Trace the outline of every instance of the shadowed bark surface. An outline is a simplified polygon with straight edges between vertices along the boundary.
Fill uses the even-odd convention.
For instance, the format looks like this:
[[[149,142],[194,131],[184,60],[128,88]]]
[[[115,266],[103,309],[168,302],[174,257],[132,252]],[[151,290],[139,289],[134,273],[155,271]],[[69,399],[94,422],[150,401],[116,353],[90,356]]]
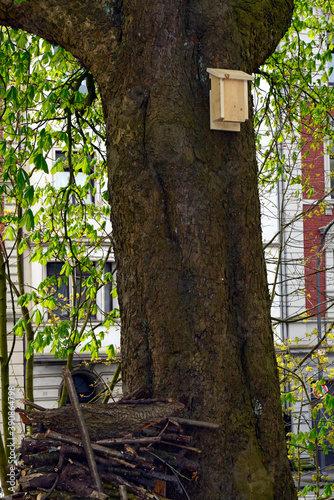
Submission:
[[[220,423],[221,431],[209,434],[198,431],[197,438],[203,451],[201,458],[202,475],[191,493],[192,500],[293,499],[295,494],[287,460],[274,350],[269,318],[269,305],[261,238],[254,137],[252,119],[243,124],[239,133],[209,131],[209,82],[206,67],[238,69],[251,73],[271,54],[289,24],[293,2],[289,0],[125,0],[121,2],[105,0],[29,0],[17,6],[8,0],[0,0],[0,22],[28,30],[63,46],[77,56],[93,74],[101,92],[106,123],[109,178],[109,195],[112,211],[122,327],[122,374],[126,394],[144,385],[152,397],[172,397],[186,404],[187,417]]]

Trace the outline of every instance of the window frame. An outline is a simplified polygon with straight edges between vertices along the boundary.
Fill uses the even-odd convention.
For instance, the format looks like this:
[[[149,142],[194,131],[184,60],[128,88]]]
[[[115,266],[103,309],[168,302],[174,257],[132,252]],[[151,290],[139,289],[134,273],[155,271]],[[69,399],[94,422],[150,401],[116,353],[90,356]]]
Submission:
[[[330,142],[328,138],[326,138],[323,143],[324,151],[324,180],[325,194],[326,192],[329,198],[326,200],[331,203],[334,203],[334,144],[333,144],[330,152]],[[332,161],[333,170],[333,174],[331,177],[331,159]],[[333,192],[331,193],[331,189]],[[333,128],[333,123],[332,126]]]
[[[116,263],[113,261],[108,261],[105,266],[104,273],[110,272],[113,276],[114,280],[113,282],[109,282],[100,289],[104,297],[101,299],[101,303],[103,303],[103,310],[105,314],[107,314],[114,310],[118,308],[118,300],[112,296],[112,291],[117,287],[116,272]],[[107,268],[110,267],[110,269]],[[107,306],[108,303],[108,308]]]
[[[57,278],[61,276],[60,271],[64,263],[61,261],[49,261],[46,265],[46,277],[51,279],[54,275]],[[56,300],[60,293],[67,298],[67,303],[69,303],[69,283],[63,282],[61,286],[57,288],[53,296]],[[62,320],[69,319],[69,311],[65,312],[61,312],[59,315],[60,308],[57,308],[48,313],[49,320],[53,316],[58,316]],[[49,272],[49,270],[52,265],[56,268],[57,265],[59,265],[59,273],[55,269],[54,272]],[[66,287],[66,295],[61,291],[62,287]]]
[[[331,51],[332,56],[332,60],[331,61],[327,61],[326,65],[327,67],[327,72],[332,66],[333,70],[333,71],[331,75],[328,75],[328,82],[329,86],[334,86],[334,47],[333,48]],[[333,45],[334,46],[334,34],[332,34],[329,32],[327,32],[326,35],[326,49],[329,50],[330,45]],[[332,38],[330,44],[328,38],[330,34]]]
[[[105,266],[104,273],[111,272],[114,278],[114,282],[107,283],[97,291],[96,301],[97,309],[97,314],[92,314],[90,319],[94,322],[102,321],[105,317],[105,315],[113,310],[118,308],[118,302],[117,298],[113,298],[111,292],[117,286],[116,279],[116,266],[115,261],[109,260]],[[60,271],[65,262],[52,260],[47,262],[45,269],[45,274],[47,278],[51,278],[53,276],[60,277]],[[68,279],[68,284],[62,282],[62,286],[66,285],[67,295],[62,293],[66,297],[69,304],[70,291],[74,288],[71,275]],[[69,319],[69,312],[61,315],[57,314],[58,309],[54,309],[48,316],[56,315],[62,320]],[[59,269],[58,273],[48,273],[48,269],[50,269],[51,265],[58,265]],[[85,286],[83,286],[83,290],[81,291],[82,297],[81,303],[86,300],[84,297],[85,292],[84,290]],[[82,279],[85,280],[89,275],[89,271],[83,273]],[[95,266],[98,259],[92,261]],[[78,307],[77,298],[76,300],[76,304]],[[77,288],[77,279],[76,281],[76,290]],[[56,297],[57,292],[53,295]]]

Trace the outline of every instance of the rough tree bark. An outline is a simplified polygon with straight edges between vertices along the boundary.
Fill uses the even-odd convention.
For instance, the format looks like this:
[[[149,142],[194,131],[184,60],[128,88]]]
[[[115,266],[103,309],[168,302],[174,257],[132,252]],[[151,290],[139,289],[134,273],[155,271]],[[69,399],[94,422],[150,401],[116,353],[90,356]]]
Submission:
[[[110,201],[112,210],[122,328],[122,371],[125,392],[131,392],[143,384],[152,396],[171,396],[186,403],[188,417],[222,423],[220,433],[199,432],[198,439],[205,450],[201,458],[202,474],[191,493],[192,500],[251,499],[293,499],[295,495],[286,454],[273,343],[269,318],[269,305],[261,238],[254,137],[252,119],[244,124],[240,133],[209,131],[209,85],[206,67],[238,69],[251,73],[271,54],[289,24],[293,6],[293,0],[99,0],[29,0],[17,6],[10,0],[0,0],[0,22],[35,33],[68,49],[91,71],[99,85],[106,119]]]

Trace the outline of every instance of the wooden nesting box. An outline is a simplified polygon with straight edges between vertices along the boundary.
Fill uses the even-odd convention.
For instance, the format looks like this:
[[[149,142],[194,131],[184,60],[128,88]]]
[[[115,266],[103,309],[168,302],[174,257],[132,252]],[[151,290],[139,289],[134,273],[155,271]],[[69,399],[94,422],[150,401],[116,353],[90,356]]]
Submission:
[[[245,122],[248,118],[248,81],[253,80],[253,76],[241,71],[235,70],[219,69],[207,68],[211,80],[210,103],[210,128],[214,130],[236,131],[240,131],[240,123]]]

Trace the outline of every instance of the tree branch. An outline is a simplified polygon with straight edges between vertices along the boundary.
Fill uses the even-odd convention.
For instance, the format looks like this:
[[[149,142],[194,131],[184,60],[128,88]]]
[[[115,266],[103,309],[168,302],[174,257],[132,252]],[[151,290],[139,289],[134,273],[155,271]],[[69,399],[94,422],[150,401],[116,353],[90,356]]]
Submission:
[[[63,367],[62,371],[67,388],[68,392],[71,402],[74,415],[79,429],[86,455],[88,463],[92,478],[94,482],[99,493],[102,493],[102,486],[96,463],[95,458],[90,439],[88,432],[80,406],[77,396],[73,381],[70,372],[67,367]]]
[[[121,35],[121,12],[117,5],[113,4],[113,8],[107,9],[105,3],[86,0],[59,0],[55,2],[51,0],[27,0],[19,4],[9,0],[0,0],[0,24],[23,30],[41,37],[53,44],[60,45],[77,57],[88,69],[94,68],[95,78],[97,74],[96,69],[103,60],[102,67],[104,72],[108,63],[111,59],[110,54],[114,53]]]

